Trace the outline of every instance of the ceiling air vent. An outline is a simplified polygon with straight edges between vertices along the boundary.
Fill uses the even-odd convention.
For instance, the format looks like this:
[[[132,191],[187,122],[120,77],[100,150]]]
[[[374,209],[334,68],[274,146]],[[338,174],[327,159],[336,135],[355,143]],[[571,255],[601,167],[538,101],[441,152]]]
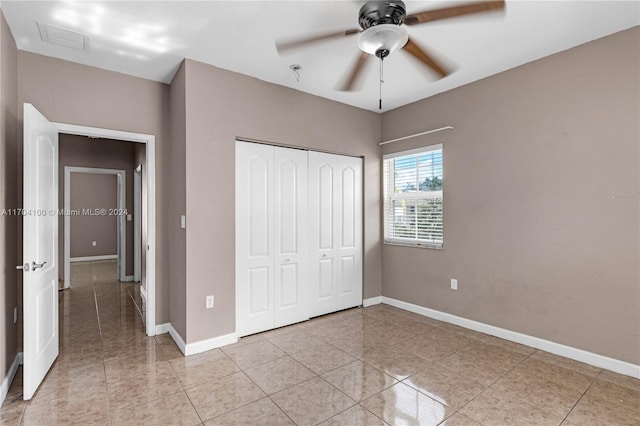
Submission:
[[[89,36],[83,34],[68,30],[52,26],[38,22],[38,26],[42,41],[47,43],[82,51],[89,51]]]

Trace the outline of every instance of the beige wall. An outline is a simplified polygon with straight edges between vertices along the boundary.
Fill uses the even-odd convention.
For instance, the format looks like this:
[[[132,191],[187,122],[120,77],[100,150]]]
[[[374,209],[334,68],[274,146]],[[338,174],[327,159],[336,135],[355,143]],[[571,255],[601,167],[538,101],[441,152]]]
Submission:
[[[364,298],[381,294],[380,202],[379,165],[380,115],[193,61],[187,60],[185,64],[186,78],[186,205],[187,212],[186,265],[187,298],[186,303],[187,343],[235,332],[235,227],[234,195],[235,139],[241,137],[353,155],[364,156],[365,191],[364,202],[365,224],[364,259]],[[210,311],[205,309],[205,295],[215,295],[216,307]]]
[[[109,255],[117,254],[118,250],[117,239],[117,217],[113,215],[79,215],[70,217],[70,258],[79,257]],[[108,210],[116,208],[118,199],[117,182],[117,175],[108,174],[72,173],[70,181],[70,209],[80,211],[87,209],[95,210],[102,209]],[[96,245],[91,245],[94,240]]]
[[[0,10],[0,210],[18,208],[18,175],[21,170],[18,166],[18,131],[17,72],[17,48],[4,17]],[[3,312],[0,316],[0,384],[4,379],[8,370],[15,359],[18,347],[18,325],[13,323],[13,311],[19,304],[18,286],[21,282],[21,277],[15,267],[22,257],[18,257],[18,221],[16,216],[4,216],[0,217],[0,287],[0,308]]]
[[[169,319],[175,330],[186,340],[188,332],[186,322],[187,295],[186,268],[186,230],[181,228],[180,216],[186,213],[186,152],[185,148],[186,140],[186,130],[185,65],[183,61],[170,86],[169,96],[170,108],[170,138],[172,142],[169,148],[168,160],[166,164],[168,175],[172,177],[168,183],[169,198],[172,202],[166,213],[168,227],[167,236],[171,242],[167,247],[168,255],[171,260],[171,267],[169,273],[169,280],[171,284],[169,288],[169,297],[171,301],[169,308]]]
[[[639,74],[640,29],[636,27],[390,112],[383,115],[383,139],[390,139],[449,124],[456,129],[389,146],[388,150],[400,150],[433,143],[444,143],[445,202],[444,250],[434,250],[383,246],[383,295],[633,363],[640,363],[639,146],[640,91]],[[449,278],[458,278],[459,291],[450,290]]]
[[[59,208],[64,208],[64,166],[71,166],[125,170],[126,196],[126,208],[132,215],[134,210],[133,197],[133,171],[135,167],[135,149],[138,144],[144,148],[144,144],[106,139],[95,140],[82,136],[61,134],[59,138]],[[96,221],[107,221],[115,226],[115,217],[78,217],[74,216],[70,218],[72,225],[72,232],[71,257],[78,257],[117,254],[116,234],[105,227],[95,226]],[[126,275],[133,275],[133,230],[133,222],[126,222],[126,248],[127,261]],[[64,221],[61,215],[59,221],[59,275],[63,277],[64,253]],[[93,240],[97,240],[97,246],[93,247],[89,244]],[[83,249],[77,253],[75,249]],[[115,186],[108,189],[113,191]],[[79,176],[88,176],[83,173]],[[115,179],[114,174],[110,178]]]
[[[168,85],[26,52],[18,52],[19,87],[18,102],[30,102],[51,121],[156,135],[156,196],[157,210],[156,221],[157,243],[156,296],[156,323],[168,322],[168,262],[166,250],[165,211],[169,202],[165,197],[167,176],[162,166],[166,161],[166,147],[169,142],[167,130],[168,105]]]

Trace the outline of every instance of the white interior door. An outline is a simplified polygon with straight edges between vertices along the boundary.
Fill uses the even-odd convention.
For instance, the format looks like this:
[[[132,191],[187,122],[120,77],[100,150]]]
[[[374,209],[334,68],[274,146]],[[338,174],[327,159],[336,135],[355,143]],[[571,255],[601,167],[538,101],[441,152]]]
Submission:
[[[236,330],[239,336],[247,335],[274,328],[274,239],[273,170],[274,150],[272,146],[241,142],[236,142],[236,320]]]
[[[59,347],[58,322],[58,263],[57,254],[58,230],[58,130],[30,104],[24,104],[24,149],[23,238],[23,305],[24,327],[24,400],[30,400],[58,355]]]
[[[274,147],[274,176],[275,260],[275,327],[278,327],[306,320],[310,317],[308,312],[309,300],[308,284],[307,213],[307,151]]]
[[[312,314],[316,316],[362,304],[362,159],[310,151],[309,156],[309,184],[310,256],[311,260],[310,271]]]

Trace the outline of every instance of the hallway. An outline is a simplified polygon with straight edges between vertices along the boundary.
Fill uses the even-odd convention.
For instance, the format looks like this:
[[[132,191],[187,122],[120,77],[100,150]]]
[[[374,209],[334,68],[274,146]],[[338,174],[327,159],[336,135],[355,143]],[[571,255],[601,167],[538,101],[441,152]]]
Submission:
[[[160,346],[156,344],[155,338],[145,337],[139,284],[130,283],[122,284],[117,279],[117,263],[113,261],[72,263],[71,289],[59,292],[60,354],[33,399],[27,403],[22,400],[22,366],[18,372],[2,408],[2,424],[20,424],[31,425],[80,423],[85,424],[109,424],[109,411],[125,408],[153,397],[153,390],[141,390],[151,383],[172,374],[167,364],[162,370],[160,361],[166,362]],[[149,362],[158,361],[158,368],[137,369],[143,359],[147,368]],[[174,389],[179,389],[178,382],[174,379]],[[175,346],[166,350],[178,350]]]

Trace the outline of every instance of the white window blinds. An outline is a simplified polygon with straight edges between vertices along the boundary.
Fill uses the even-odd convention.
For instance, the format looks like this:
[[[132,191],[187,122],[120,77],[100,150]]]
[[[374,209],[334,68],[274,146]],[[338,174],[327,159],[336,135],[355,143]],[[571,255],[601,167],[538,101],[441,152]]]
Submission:
[[[384,230],[386,243],[407,245],[432,248],[443,248],[443,165],[442,144],[413,150],[385,155],[383,160],[384,210]]]

